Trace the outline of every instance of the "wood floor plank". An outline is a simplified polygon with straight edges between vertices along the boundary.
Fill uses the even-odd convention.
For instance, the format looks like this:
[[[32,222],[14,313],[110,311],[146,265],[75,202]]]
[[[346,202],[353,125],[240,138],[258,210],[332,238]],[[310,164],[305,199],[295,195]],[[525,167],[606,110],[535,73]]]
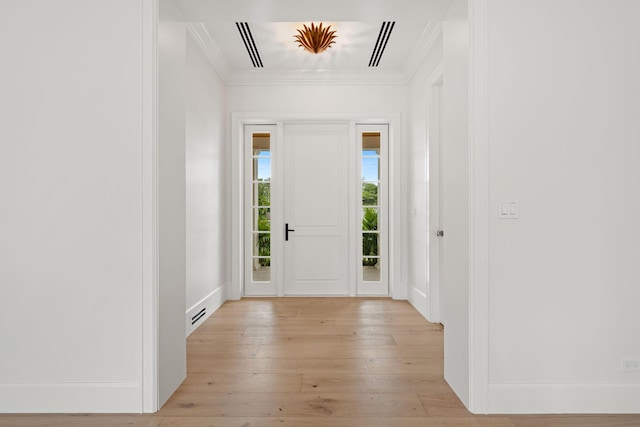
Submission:
[[[640,415],[578,415],[515,415],[509,417],[516,427],[616,427],[636,427],[640,426]]]
[[[285,344],[263,345],[257,350],[257,357],[272,358],[286,357],[295,354],[297,358],[393,358],[391,359],[418,357],[437,358],[442,356],[443,350],[441,347],[428,346],[373,346],[361,345],[357,343],[352,344],[324,345],[320,345],[316,343],[283,343]]]
[[[198,358],[188,357],[188,374],[200,372],[258,373],[299,373],[312,372],[323,373],[327,372],[334,373],[369,373],[367,360],[363,358],[345,359],[317,359],[275,358],[252,358],[216,359]]]
[[[473,418],[479,425],[481,427],[515,427],[514,423],[513,423],[509,417],[505,416],[496,416],[478,415],[474,415]],[[429,419],[434,418],[433,416]]]
[[[414,417],[380,417],[376,418],[368,417],[338,417],[333,416],[329,417],[191,417],[187,418],[181,417],[165,417],[159,427],[299,427],[303,426],[316,427],[483,427],[472,418],[431,418],[427,419]],[[499,424],[494,427],[508,427]]]
[[[198,333],[198,335],[208,334],[223,335],[223,334],[240,335],[245,334],[247,329],[247,325],[241,324],[215,325],[207,321],[199,327],[197,331],[193,333]]]
[[[194,373],[189,375],[176,393],[196,393],[205,394],[209,393],[242,392],[267,393],[276,392],[300,392],[302,388],[302,374],[275,374],[253,373],[226,373],[215,372],[211,373]]]
[[[206,345],[210,345],[213,343],[220,346],[245,345],[259,345],[263,343],[263,338],[256,336],[247,336],[240,334],[210,334],[194,333],[187,339],[187,349],[189,350],[190,346]]]
[[[323,345],[356,344],[362,346],[376,346],[397,345],[392,335],[355,335],[315,335],[311,336],[301,335],[295,335],[291,336],[283,335],[270,335],[259,338],[261,344],[266,345],[297,344],[315,344],[319,346]],[[246,339],[255,338],[251,336],[246,336]]]
[[[211,318],[211,322],[207,326],[207,331],[211,332],[215,332],[216,328],[220,326],[231,325],[252,325],[268,326],[291,325],[304,326],[310,328],[316,326],[335,325],[336,321],[332,319],[320,318],[307,318],[301,319],[294,317],[275,317],[247,318],[241,317],[223,317]]]
[[[428,416],[439,417],[461,417],[468,416],[469,412],[453,391],[450,389],[445,391],[437,390],[427,393],[419,393],[418,397],[422,403],[428,415]]]
[[[120,427],[124,426],[137,427],[159,427],[164,419],[154,415],[116,415],[94,414],[80,414],[76,415],[56,414],[28,415],[4,415],[0,414],[0,426],[5,427],[85,427],[89,426],[110,427]]]
[[[368,359],[367,364],[369,372],[375,374],[443,374],[444,370],[443,362],[443,358],[417,358],[395,359]]]
[[[325,326],[314,328],[309,328],[308,326],[292,325],[285,325],[267,326],[259,325],[247,327],[243,334],[260,336],[271,335],[305,335],[309,336],[320,335],[364,335],[407,334],[427,334],[432,332],[435,327],[427,324],[384,325],[359,325],[354,320],[354,324],[348,325]]]
[[[214,344],[202,344],[198,345],[188,345],[189,357],[193,359],[204,358],[208,359],[233,358],[247,358],[256,357],[261,348],[261,345],[240,345],[226,346]]]
[[[207,416],[230,417],[246,416],[251,417],[352,417],[364,416],[375,417],[426,417],[426,412],[415,393],[391,393],[377,394],[363,393],[325,394],[303,393],[216,393],[201,394],[176,393],[166,404],[162,411],[162,416],[173,416],[180,414],[187,416]]]
[[[440,374],[398,374],[394,375],[386,374],[379,375],[373,374],[348,375],[338,374],[304,374],[302,382],[302,392],[335,393],[358,393],[363,391],[379,393],[397,393],[401,392],[422,393],[430,391],[449,391],[449,387]]]
[[[435,330],[430,333],[426,334],[393,334],[392,336],[396,344],[402,346],[438,346],[442,347],[444,344],[444,335],[443,331]]]
[[[416,319],[412,313],[393,313],[389,314],[383,313],[359,313],[352,316],[341,316],[340,318],[336,318],[336,325],[408,325],[424,326],[433,329],[437,329],[441,326],[429,323],[425,320]]]
[[[283,319],[290,318],[297,318],[300,310],[296,308],[286,308],[288,309],[274,310],[220,310],[212,314],[211,319],[218,320],[228,318],[256,321],[260,321],[266,319],[275,319],[279,318]]]

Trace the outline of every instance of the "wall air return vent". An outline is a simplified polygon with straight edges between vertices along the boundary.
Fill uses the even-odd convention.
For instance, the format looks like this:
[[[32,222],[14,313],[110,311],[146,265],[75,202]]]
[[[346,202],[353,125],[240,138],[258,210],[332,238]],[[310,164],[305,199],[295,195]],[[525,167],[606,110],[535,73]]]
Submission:
[[[246,49],[248,53],[252,63],[255,68],[263,68],[263,64],[248,23],[246,22],[236,22],[236,26],[244,43]]]
[[[390,37],[392,31],[395,25],[395,21],[385,21],[382,25],[374,48],[369,63],[369,67],[378,67],[382,56],[385,50]]]
[[[191,325],[193,325],[199,321],[200,319],[206,315],[206,307],[205,307],[201,310],[191,318]]]

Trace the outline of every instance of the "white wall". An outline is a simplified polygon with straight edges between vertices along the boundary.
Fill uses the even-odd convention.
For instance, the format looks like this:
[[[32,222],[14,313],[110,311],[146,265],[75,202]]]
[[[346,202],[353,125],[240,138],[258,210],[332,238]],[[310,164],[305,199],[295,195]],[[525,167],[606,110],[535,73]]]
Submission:
[[[186,212],[187,241],[186,254],[187,258],[186,273],[187,280],[186,297],[187,331],[190,332],[199,325],[225,301],[225,284],[228,280],[227,257],[228,252],[226,234],[228,228],[226,211],[227,165],[226,159],[227,143],[226,87],[189,33],[187,37],[186,54],[187,76],[186,101]],[[192,325],[192,319],[205,307],[207,313]]]
[[[307,112],[332,113],[337,112],[405,112],[406,106],[405,87],[401,85],[359,85],[329,84],[297,85],[261,85],[253,86],[249,85],[229,86],[228,91],[228,110],[232,112]]]
[[[469,407],[469,350],[469,185],[468,106],[468,13],[466,0],[456,0],[448,13],[443,24],[443,58],[442,118],[441,141],[443,205],[441,223],[445,234],[443,239],[442,286],[440,292],[442,299],[442,308],[441,319],[445,326],[444,347],[444,377],[465,405]]]
[[[332,117],[357,116],[352,119],[367,117],[381,122],[389,117],[399,117],[398,122],[392,124],[390,132],[390,148],[395,163],[391,165],[390,178],[395,197],[390,202],[394,217],[393,221],[394,241],[390,242],[392,252],[390,264],[395,264],[394,276],[390,278],[390,286],[395,288],[393,294],[395,298],[406,299],[406,258],[404,257],[406,237],[405,206],[406,173],[404,142],[406,138],[405,121],[407,106],[405,85],[310,84],[306,85],[241,85],[228,87],[228,110],[232,113],[244,113],[256,117],[283,117],[305,115],[309,118],[327,119]],[[240,284],[234,274],[238,269],[241,257],[235,239],[231,239],[236,260],[232,267],[232,291],[228,298],[239,298]],[[240,216],[238,194],[242,194],[237,175],[237,169],[232,169],[232,175],[235,180],[231,186],[233,212],[231,218]],[[242,134],[238,129],[232,129],[232,141],[238,144]]]
[[[188,30],[179,10],[172,0],[162,0],[160,4],[159,41],[159,238],[160,267],[159,400],[161,406],[186,377],[186,336],[205,321],[225,300],[225,285],[227,281],[226,196],[227,175],[226,162],[226,88]],[[206,315],[198,315],[204,308]]]
[[[186,69],[186,28],[172,0],[161,0],[160,5],[158,31],[159,65],[158,76],[158,236],[159,287],[158,364],[158,406],[162,406],[186,377],[186,345],[185,322],[186,292],[186,170],[185,151],[187,74]]]
[[[489,265],[489,412],[640,412],[640,372],[621,372],[621,358],[640,359],[640,310],[640,219],[640,166],[640,51],[639,2],[622,0],[603,1],[557,0],[531,1],[492,0],[488,7],[490,216]],[[519,220],[497,220],[495,212],[499,200],[518,200]]]
[[[2,196],[0,217],[0,412],[141,412],[142,350],[142,246],[141,177],[142,93],[141,44],[142,18],[140,1],[3,0],[0,15],[0,94],[0,192]]]
[[[436,190],[438,185],[438,169],[429,166],[437,165],[440,159],[431,157],[439,152],[439,140],[431,140],[429,136],[430,116],[432,107],[430,80],[441,66],[443,59],[443,47],[442,32],[440,31],[431,43],[427,56],[408,84],[408,104],[407,165],[407,238],[407,275],[408,299],[421,314],[433,322],[441,320],[429,308],[430,287],[435,285],[432,271],[429,267],[429,258],[431,254],[429,248],[428,232],[431,231],[432,239],[434,230],[428,230],[431,219],[432,205],[438,203]],[[430,196],[429,190],[434,185]]]

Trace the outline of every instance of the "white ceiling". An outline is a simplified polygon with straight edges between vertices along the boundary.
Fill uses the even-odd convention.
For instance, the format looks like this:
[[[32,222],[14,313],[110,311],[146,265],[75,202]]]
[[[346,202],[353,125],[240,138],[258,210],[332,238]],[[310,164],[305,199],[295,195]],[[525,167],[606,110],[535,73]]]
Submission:
[[[420,63],[428,46],[452,0],[193,0],[175,0],[191,30],[222,78],[229,84],[313,82],[336,82],[361,83],[392,82],[403,83],[407,81]],[[336,30],[336,43],[324,53],[315,56],[298,47],[294,39],[297,29],[311,22],[322,22]],[[378,68],[369,67],[369,62],[384,20],[396,22]],[[235,22],[248,22],[264,67],[254,68]]]

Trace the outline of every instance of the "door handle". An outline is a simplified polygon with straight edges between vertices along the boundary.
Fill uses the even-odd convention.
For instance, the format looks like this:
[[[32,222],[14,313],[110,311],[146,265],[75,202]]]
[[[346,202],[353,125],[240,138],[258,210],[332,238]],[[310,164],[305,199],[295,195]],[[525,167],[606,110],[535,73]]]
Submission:
[[[286,223],[285,226],[285,241],[288,241],[289,239],[289,232],[293,232],[296,230],[292,229],[289,229],[288,223]]]
[[[443,230],[440,230],[436,231],[436,236],[438,237],[442,237],[444,236],[444,232]]]

